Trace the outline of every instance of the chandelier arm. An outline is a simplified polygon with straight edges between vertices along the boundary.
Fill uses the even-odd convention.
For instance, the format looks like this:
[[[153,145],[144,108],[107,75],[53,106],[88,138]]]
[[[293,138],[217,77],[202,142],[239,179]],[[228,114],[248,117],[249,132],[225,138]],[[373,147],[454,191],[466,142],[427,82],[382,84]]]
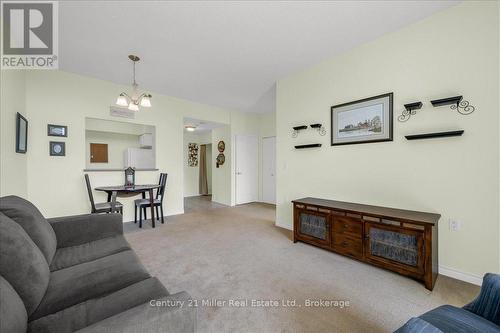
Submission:
[[[133,85],[137,85],[136,80],[136,61],[133,61]]]
[[[124,92],[120,93],[120,95],[122,95],[126,97],[129,101],[130,101],[134,100],[131,98],[131,96]]]

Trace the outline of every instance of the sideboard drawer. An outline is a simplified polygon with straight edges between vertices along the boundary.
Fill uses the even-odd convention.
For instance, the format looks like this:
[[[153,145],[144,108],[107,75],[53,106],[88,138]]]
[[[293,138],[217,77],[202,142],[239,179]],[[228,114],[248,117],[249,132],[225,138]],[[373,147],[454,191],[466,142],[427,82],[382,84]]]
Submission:
[[[345,217],[341,217],[335,216],[333,219],[333,230],[334,234],[345,235],[358,238],[362,238],[362,232],[363,226],[361,221],[356,219]]]
[[[361,239],[353,238],[345,235],[335,234],[333,242],[333,249],[338,252],[342,254],[346,255],[360,259],[363,257],[363,247]]]

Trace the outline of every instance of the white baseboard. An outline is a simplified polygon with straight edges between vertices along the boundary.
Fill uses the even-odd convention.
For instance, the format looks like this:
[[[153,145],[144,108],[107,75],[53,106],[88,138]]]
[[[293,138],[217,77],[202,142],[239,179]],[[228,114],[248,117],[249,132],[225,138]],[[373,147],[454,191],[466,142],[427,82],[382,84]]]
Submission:
[[[275,223],[275,226],[283,228],[288,230],[293,231],[293,227],[288,225],[284,225],[280,224],[277,220]]]
[[[456,269],[440,265],[439,264],[438,271],[439,269],[439,274],[470,283],[476,285],[481,286],[482,284],[482,277],[477,275],[465,272],[460,271]]]

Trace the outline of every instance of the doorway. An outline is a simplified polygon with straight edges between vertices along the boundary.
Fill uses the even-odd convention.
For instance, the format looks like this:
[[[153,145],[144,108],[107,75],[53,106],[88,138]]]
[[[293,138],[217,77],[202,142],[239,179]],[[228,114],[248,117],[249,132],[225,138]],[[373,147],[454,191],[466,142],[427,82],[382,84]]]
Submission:
[[[200,144],[200,155],[199,162],[200,160],[199,175],[199,194],[207,196],[212,194],[212,144]]]
[[[257,201],[258,195],[258,139],[256,135],[235,135],[235,178],[236,194],[235,198],[236,204],[243,204]]]
[[[276,141],[276,137],[267,137],[263,138],[262,145],[262,201],[266,203],[272,204],[276,204]]]

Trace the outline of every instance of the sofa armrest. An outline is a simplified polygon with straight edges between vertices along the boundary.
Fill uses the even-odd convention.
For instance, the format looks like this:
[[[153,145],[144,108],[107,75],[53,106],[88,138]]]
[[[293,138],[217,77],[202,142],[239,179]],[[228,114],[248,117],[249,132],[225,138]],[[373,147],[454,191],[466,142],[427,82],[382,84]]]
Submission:
[[[122,214],[86,214],[84,215],[80,215],[61,217],[48,219],[48,221],[54,230],[57,240],[57,248],[73,246],[82,244],[105,238],[123,234]]]
[[[500,326],[500,275],[489,273],[487,273],[483,278],[482,286],[479,295],[470,303],[464,306],[463,308],[480,316]]]
[[[134,333],[139,332],[143,333],[164,332],[195,332],[196,328],[196,323],[197,309],[190,302],[191,298],[189,294],[185,292],[181,292],[176,294],[163,297],[135,307],[111,317],[107,318],[92,325],[77,331],[79,333],[90,333],[111,332]],[[165,304],[161,306],[153,306],[153,304]]]

